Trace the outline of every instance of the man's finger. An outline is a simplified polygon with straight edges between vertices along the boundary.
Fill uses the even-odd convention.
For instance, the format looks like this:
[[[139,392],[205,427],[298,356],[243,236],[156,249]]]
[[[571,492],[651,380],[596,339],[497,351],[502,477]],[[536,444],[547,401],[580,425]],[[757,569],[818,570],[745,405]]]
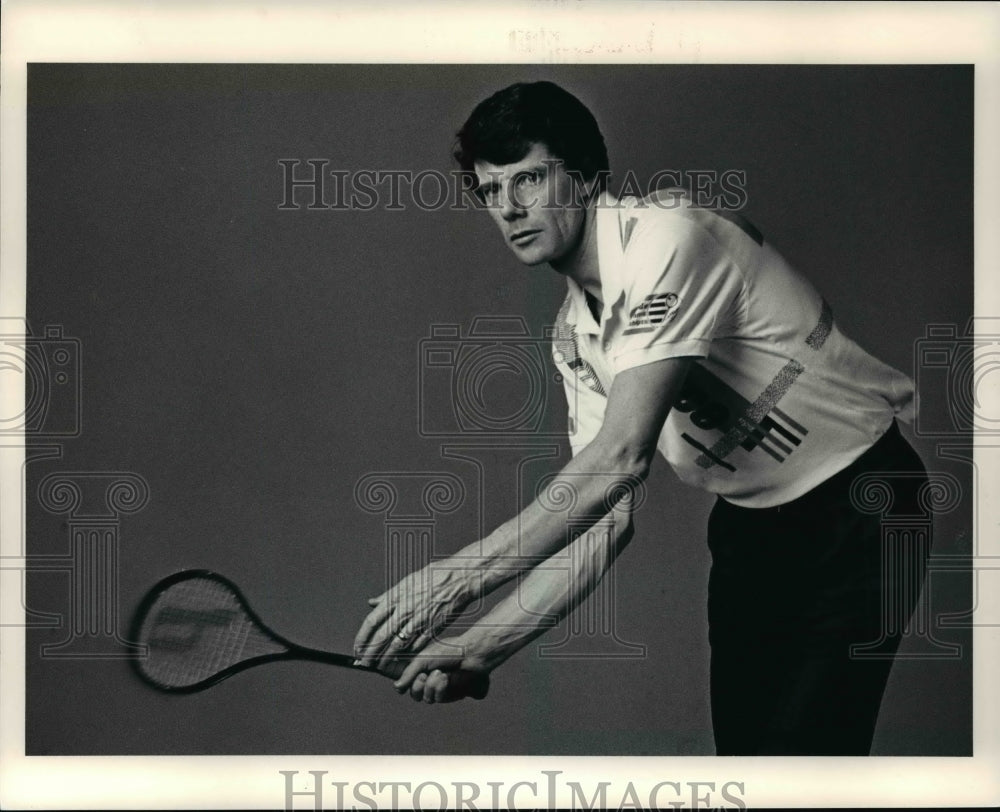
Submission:
[[[424,697],[424,701],[432,704],[436,702],[442,702],[446,701],[446,696],[449,683],[449,676],[438,668],[431,672],[423,689]]]
[[[404,669],[399,678],[393,683],[393,687],[401,693],[409,690],[413,682],[420,674],[424,672],[424,666],[419,659],[413,659]]]
[[[394,639],[384,627],[376,631],[373,637],[366,642],[355,653],[366,667],[376,667],[384,670],[385,663],[393,658],[394,654],[390,654],[387,650]]]
[[[410,688],[410,694],[413,699],[418,702],[423,700],[424,696],[425,685],[427,681],[427,673],[420,673],[414,680]]]
[[[416,650],[414,645],[420,637],[412,635],[405,631],[400,631],[395,634],[390,635],[385,642],[378,661],[377,669],[384,671],[390,667],[393,662],[402,656],[406,656]]]
[[[383,672],[393,659],[410,653],[417,650],[415,643],[423,637],[413,632],[414,620],[398,610],[393,616],[379,627],[368,641],[360,654],[366,665],[373,665]]]
[[[373,607],[364,619],[355,638],[356,644],[365,642],[379,626],[386,622],[389,617],[396,611],[395,605],[380,598]]]

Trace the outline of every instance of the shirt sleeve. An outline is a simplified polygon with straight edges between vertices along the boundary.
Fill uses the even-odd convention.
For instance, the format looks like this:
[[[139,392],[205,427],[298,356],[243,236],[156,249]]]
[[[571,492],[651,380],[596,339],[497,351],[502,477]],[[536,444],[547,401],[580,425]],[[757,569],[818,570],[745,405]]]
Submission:
[[[673,357],[707,357],[711,340],[736,321],[743,287],[743,274],[722,244],[701,225],[674,212],[638,213],[625,250],[623,270],[626,324],[612,353],[616,372]]]

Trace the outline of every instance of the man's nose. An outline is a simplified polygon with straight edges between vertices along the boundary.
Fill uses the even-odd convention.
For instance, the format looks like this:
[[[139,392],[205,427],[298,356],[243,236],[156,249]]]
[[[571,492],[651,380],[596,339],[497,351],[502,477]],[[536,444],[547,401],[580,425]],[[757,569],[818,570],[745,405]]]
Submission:
[[[500,215],[502,219],[508,222],[512,221],[524,215],[525,209],[516,198],[513,189],[508,189],[501,195],[500,208]]]

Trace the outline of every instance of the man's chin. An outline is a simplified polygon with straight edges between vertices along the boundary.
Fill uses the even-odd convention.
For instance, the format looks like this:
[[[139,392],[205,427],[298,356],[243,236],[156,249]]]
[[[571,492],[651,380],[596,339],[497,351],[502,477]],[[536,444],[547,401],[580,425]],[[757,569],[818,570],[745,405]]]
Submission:
[[[514,255],[522,264],[528,267],[537,267],[549,263],[551,259],[547,252],[529,250],[521,251],[515,250]]]
[[[530,259],[521,259],[522,264],[526,267],[534,268],[548,265],[549,261],[544,258],[534,258]]]

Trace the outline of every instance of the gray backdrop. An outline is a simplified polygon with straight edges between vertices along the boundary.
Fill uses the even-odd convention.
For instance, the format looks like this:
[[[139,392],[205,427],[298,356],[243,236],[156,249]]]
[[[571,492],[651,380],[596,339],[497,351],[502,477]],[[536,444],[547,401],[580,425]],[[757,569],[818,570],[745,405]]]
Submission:
[[[653,471],[637,534],[596,606],[611,634],[551,632],[542,642],[567,644],[549,653],[604,656],[550,657],[531,646],[496,672],[488,700],[427,708],[400,697],[379,677],[310,664],[285,663],[252,669],[206,692],[184,697],[160,695],[137,680],[120,654],[130,614],[150,584],[177,569],[206,567],[236,579],[265,621],[298,643],[344,651],[386,575],[387,538],[398,526],[428,532],[437,555],[451,552],[511,515],[567,454],[561,389],[546,371],[543,419],[514,439],[427,434],[455,425],[445,395],[457,369],[420,367],[434,325],[458,325],[465,336],[476,316],[523,315],[534,351],[562,298],[564,282],[546,268],[524,269],[513,259],[483,212],[419,209],[404,186],[399,210],[389,210],[387,191],[370,211],[308,210],[309,191],[296,191],[297,208],[283,210],[283,160],[325,159],[328,170],[451,170],[452,135],[478,100],[512,81],[548,78],[564,84],[594,110],[605,133],[614,172],[646,178],[659,169],[745,170],[748,217],[825,293],[843,330],[881,358],[913,375],[915,351],[931,323],[964,326],[972,311],[972,68],[763,66],[33,65],[28,70],[28,318],[36,336],[52,325],[79,343],[79,393],[60,389],[58,410],[79,415],[77,436],[46,438],[62,452],[27,464],[28,552],[107,579],[73,591],[69,567],[28,572],[27,754],[453,753],[458,754],[710,754],[704,521],[712,499],[677,483],[661,459]],[[877,753],[960,755],[971,749],[971,647],[966,629],[936,629],[941,642],[963,646],[961,655],[899,662],[890,683],[876,741]],[[148,487],[148,501],[136,512],[54,504],[38,494],[48,476],[74,476],[86,502],[105,498],[107,482],[128,472]],[[937,552],[967,553],[973,510],[968,465],[936,458],[935,436],[914,440],[931,469],[959,477],[963,501],[937,523]],[[514,369],[488,378],[483,409],[508,417],[532,382]],[[969,607],[969,575],[935,575],[930,590],[933,618]],[[947,368],[920,375],[923,406],[949,434]],[[363,509],[355,488],[370,473],[395,484],[401,499],[390,513]],[[420,486],[435,475],[465,489],[450,511],[422,514]],[[102,562],[87,566],[84,527],[105,522]],[[93,592],[118,612],[100,627],[80,601]],[[907,642],[904,651],[942,653],[924,637]]]

